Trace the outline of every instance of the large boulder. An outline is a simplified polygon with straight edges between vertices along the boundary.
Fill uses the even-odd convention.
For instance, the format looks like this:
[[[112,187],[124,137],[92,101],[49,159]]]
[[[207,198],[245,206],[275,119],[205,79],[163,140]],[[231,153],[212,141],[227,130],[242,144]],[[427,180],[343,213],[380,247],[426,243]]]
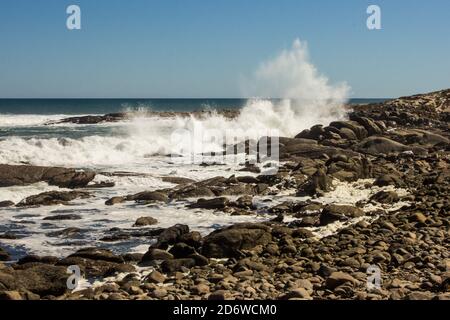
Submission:
[[[423,130],[415,129],[417,130],[411,130],[414,134],[410,136],[409,141],[409,142],[416,143],[423,145],[433,145],[442,144],[446,145],[450,144],[450,140],[447,138],[441,135],[431,132]]]
[[[323,226],[336,221],[344,221],[353,218],[364,216],[364,211],[361,209],[353,206],[347,205],[340,205],[330,204],[325,207],[322,211],[320,218],[320,224]]]
[[[342,156],[338,157],[335,157],[326,162],[327,168],[327,174],[339,180],[344,181],[355,181],[359,179],[363,179],[368,178],[372,176],[372,167],[371,163],[367,158],[363,157],[358,157],[348,158]]]
[[[138,218],[133,226],[134,227],[140,227],[145,226],[154,225],[158,223],[158,220],[152,217],[146,216],[148,217],[142,217]]]
[[[165,193],[157,191],[143,191],[145,192],[136,193],[138,194],[128,196],[127,199],[128,200],[140,201],[147,202],[153,202],[157,201],[162,202],[168,202],[169,198]]]
[[[190,208],[214,209],[223,209],[227,206],[228,202],[229,202],[227,198],[223,197],[218,197],[220,198],[204,199],[199,199],[196,203],[190,204],[187,206]]]
[[[202,254],[210,258],[222,258],[239,256],[241,250],[250,250],[259,245],[266,245],[271,241],[272,237],[268,226],[261,224],[255,224],[246,223],[242,224],[238,224],[222,229],[213,232],[203,239]]]
[[[134,272],[135,270],[134,266],[125,263],[124,258],[116,255],[109,250],[98,248],[84,248],[57,262],[56,266],[63,266],[78,265],[86,277],[103,277],[110,276],[116,273],[127,272]]]
[[[320,195],[333,189],[333,182],[332,178],[328,176],[323,168],[319,168],[303,185],[301,185],[297,193],[298,196],[311,196]]]
[[[74,200],[78,198],[82,198],[82,199],[90,197],[90,195],[88,192],[74,191],[63,192],[61,191],[51,191],[47,192],[41,193],[40,194],[27,197],[18,204],[16,205],[19,207],[29,206],[46,205],[51,205],[66,204],[70,201]]]
[[[292,156],[301,157],[312,159],[318,159],[323,158],[324,155],[331,157],[338,154],[344,154],[348,156],[357,156],[358,154],[353,151],[334,147],[319,145],[310,144],[302,143],[298,143],[285,146],[280,146],[279,153],[281,159],[291,158]]]
[[[383,127],[379,126],[376,122],[371,119],[364,117],[355,116],[351,116],[351,120],[353,120],[363,127],[367,130],[369,136],[382,134],[383,130]]]
[[[211,189],[205,186],[193,185],[189,185],[187,186],[176,190],[169,194],[170,198],[175,199],[200,198],[198,197],[213,197],[215,196],[214,192],[211,191]]]
[[[14,202],[6,200],[7,201],[0,201],[0,208],[4,208],[13,206],[14,204]]]
[[[352,276],[346,273],[338,271],[336,271],[331,274],[327,279],[325,285],[327,289],[329,289],[333,290],[337,287],[344,284],[355,285],[356,285],[360,282],[357,280]]]
[[[28,165],[12,165],[0,164],[0,187],[5,187],[17,185],[27,185],[43,181],[60,187],[70,188],[85,187],[88,183],[94,179],[95,175],[94,171],[82,171],[74,169],[55,167],[32,166]]]
[[[330,123],[329,127],[334,127],[341,130],[344,128],[351,130],[358,139],[363,139],[367,137],[368,133],[366,129],[357,122],[355,121],[347,120],[349,121],[337,121]]]
[[[400,153],[408,151],[412,151],[415,153],[423,153],[424,151],[423,149],[415,147],[410,147],[387,138],[383,137],[374,136],[366,139],[361,142],[357,147],[358,151],[368,154],[374,155],[376,156],[381,154]]]
[[[179,240],[182,235],[189,233],[189,227],[186,225],[178,224],[164,230],[164,231],[159,234],[157,242],[153,247],[161,249],[167,249],[169,245],[171,245],[175,244]]]
[[[395,173],[388,173],[390,174],[385,174],[378,176],[374,182],[374,185],[377,186],[382,187],[386,186],[391,185],[398,187],[400,187],[404,186],[404,182],[400,175]]]
[[[89,259],[94,260],[99,260],[118,263],[123,263],[124,261],[122,257],[116,255],[109,250],[101,248],[90,247],[88,248],[83,248],[72,254],[68,257],[77,257]]]
[[[32,265],[28,268],[24,269],[15,270],[11,268],[4,268],[0,270],[0,291],[7,290],[29,291],[40,296],[46,296],[50,295],[55,296],[59,296],[63,294],[67,291],[67,280],[70,275],[65,267],[42,264]]]

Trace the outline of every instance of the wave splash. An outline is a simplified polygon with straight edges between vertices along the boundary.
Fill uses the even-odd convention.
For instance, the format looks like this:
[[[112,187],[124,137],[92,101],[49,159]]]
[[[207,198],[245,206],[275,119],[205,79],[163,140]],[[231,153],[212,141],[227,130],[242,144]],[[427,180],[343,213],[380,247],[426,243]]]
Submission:
[[[281,99],[251,98],[236,117],[231,119],[214,112],[204,118],[175,116],[170,118],[149,116],[147,108],[128,110],[131,114],[127,121],[115,125],[124,127],[125,134],[117,135],[113,129],[110,136],[101,136],[95,135],[77,139],[63,138],[41,139],[37,138],[27,139],[12,137],[0,141],[0,163],[29,163],[38,165],[91,166],[114,166],[139,162],[154,155],[164,155],[179,151],[179,146],[174,146],[174,132],[201,132],[184,141],[196,147],[184,149],[197,153],[223,150],[225,132],[235,134],[235,143],[250,138],[256,139],[262,136],[273,135],[292,137],[302,130],[316,124],[325,124],[344,117],[345,113],[343,106],[347,100],[350,88],[344,83],[330,85],[328,78],[318,72],[314,65],[310,62],[307,45],[296,39],[291,49],[283,51],[273,59],[262,63],[246,86],[248,92],[257,97],[276,97]],[[215,140],[204,133],[215,131]]]

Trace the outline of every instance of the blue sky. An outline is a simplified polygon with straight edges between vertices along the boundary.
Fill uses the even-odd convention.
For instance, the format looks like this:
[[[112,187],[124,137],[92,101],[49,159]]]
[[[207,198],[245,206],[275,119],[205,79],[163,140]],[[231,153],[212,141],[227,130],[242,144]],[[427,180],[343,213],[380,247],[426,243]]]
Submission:
[[[259,64],[286,48],[297,38],[308,42],[311,58],[321,73],[327,75],[332,82],[346,81],[352,88],[352,97],[394,97],[450,87],[450,1],[446,0],[348,0],[342,1],[326,0],[117,0],[0,0],[0,97],[240,97],[242,93],[239,82],[240,77],[252,74]],[[370,31],[366,28],[366,9],[369,4],[378,4],[382,10],[382,30]],[[82,30],[70,31],[66,28],[66,7],[71,4],[80,5],[82,13]]]

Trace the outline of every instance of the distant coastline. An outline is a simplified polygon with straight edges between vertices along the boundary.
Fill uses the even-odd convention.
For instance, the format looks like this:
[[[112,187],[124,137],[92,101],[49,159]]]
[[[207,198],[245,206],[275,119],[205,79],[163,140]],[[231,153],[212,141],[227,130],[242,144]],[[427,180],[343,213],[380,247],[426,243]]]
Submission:
[[[16,99],[0,99],[0,114],[85,114],[102,114],[125,111],[128,109],[149,109],[155,111],[197,111],[207,109],[214,109],[218,110],[229,109],[239,109],[245,106],[248,99],[238,98],[223,98],[219,99],[207,98],[194,98],[190,99],[178,98],[160,98],[154,99],[150,98],[114,99],[81,98],[69,99],[30,99],[26,98]],[[361,104],[380,103],[390,99],[387,98],[356,98],[348,100],[350,105]]]

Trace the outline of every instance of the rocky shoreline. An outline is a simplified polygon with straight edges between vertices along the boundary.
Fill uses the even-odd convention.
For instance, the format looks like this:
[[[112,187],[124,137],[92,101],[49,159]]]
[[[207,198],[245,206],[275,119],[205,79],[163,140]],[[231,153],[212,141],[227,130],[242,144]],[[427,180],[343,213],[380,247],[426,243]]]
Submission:
[[[140,299],[194,300],[255,299],[345,299],[446,300],[450,298],[450,248],[449,232],[450,196],[450,90],[396,99],[385,103],[356,106],[348,114],[348,120],[332,122],[327,126],[316,125],[294,137],[280,137],[280,167],[276,175],[218,177],[202,181],[171,178],[176,187],[115,196],[104,203],[109,206],[128,201],[151,205],[163,205],[181,200],[187,200],[189,210],[204,209],[235,215],[244,215],[257,211],[253,197],[271,197],[286,192],[292,194],[291,200],[269,206],[268,211],[274,218],[264,222],[238,224],[217,230],[205,236],[180,224],[167,228],[157,228],[158,221],[148,216],[139,217],[131,230],[116,230],[105,236],[105,242],[135,236],[155,238],[154,242],[145,254],[132,253],[119,255],[103,248],[83,248],[64,258],[29,255],[10,263],[8,251],[0,249],[0,299],[92,299],[101,300]],[[4,201],[0,206],[32,206],[66,204],[76,198],[94,196],[88,191],[96,172],[60,168],[0,165],[0,186],[22,185],[42,181],[71,191],[53,191],[31,196],[18,203]],[[337,203],[321,203],[318,199],[336,188],[337,183],[354,183],[363,182],[365,189],[380,188],[366,199],[352,205]],[[98,279],[98,285],[73,292],[67,288],[67,266],[79,266],[84,279]],[[119,116],[107,115],[91,118],[61,120],[65,122],[85,124],[124,119]],[[368,289],[367,280],[373,267],[380,272],[381,285]],[[337,225],[336,231],[320,237],[316,231]],[[258,167],[246,165],[241,169],[257,173]],[[58,219],[77,219],[76,215],[63,215]],[[306,201],[294,199],[305,196],[312,197]],[[109,188],[106,184],[95,186]]]

